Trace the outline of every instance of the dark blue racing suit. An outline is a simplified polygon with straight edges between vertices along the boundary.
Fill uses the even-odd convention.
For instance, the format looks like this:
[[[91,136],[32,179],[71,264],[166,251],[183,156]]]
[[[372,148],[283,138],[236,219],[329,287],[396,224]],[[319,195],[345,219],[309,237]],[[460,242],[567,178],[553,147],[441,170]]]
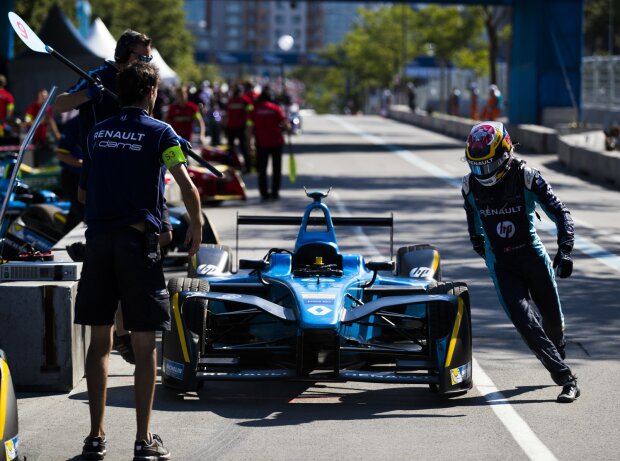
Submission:
[[[507,314],[529,347],[551,374],[556,383],[561,384],[570,370],[563,360],[565,344],[564,331],[564,321],[551,261],[536,231],[534,223],[536,202],[540,205],[549,218],[556,224],[558,245],[572,250],[574,235],[573,222],[569,211],[554,193],[551,187],[537,170],[525,166],[525,162],[515,159],[512,166],[500,183],[489,187],[482,186],[470,173],[464,177],[462,191],[467,218],[469,235],[475,250],[484,257],[494,283],[499,299]]]

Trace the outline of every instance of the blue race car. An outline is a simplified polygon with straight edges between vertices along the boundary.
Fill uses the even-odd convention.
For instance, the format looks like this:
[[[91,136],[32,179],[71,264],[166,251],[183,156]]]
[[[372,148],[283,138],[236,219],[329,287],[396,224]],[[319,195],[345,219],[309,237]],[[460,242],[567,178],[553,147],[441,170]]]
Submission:
[[[231,252],[227,247],[204,244],[190,263],[189,277],[170,279],[168,287],[171,297],[172,328],[163,334],[163,384],[179,390],[194,390],[208,380],[304,379],[314,381],[362,381],[429,385],[431,391],[449,395],[465,394],[472,386],[472,338],[469,294],[465,283],[441,281],[440,257],[437,248],[427,244],[401,247],[395,261],[366,262],[362,255],[341,253],[333,226],[389,226],[393,236],[393,217],[332,217],[324,201],[328,194],[320,191],[306,191],[311,200],[303,216],[238,216],[236,225],[300,225],[297,240],[292,250],[271,249],[263,260],[239,260],[239,271],[231,272]]]

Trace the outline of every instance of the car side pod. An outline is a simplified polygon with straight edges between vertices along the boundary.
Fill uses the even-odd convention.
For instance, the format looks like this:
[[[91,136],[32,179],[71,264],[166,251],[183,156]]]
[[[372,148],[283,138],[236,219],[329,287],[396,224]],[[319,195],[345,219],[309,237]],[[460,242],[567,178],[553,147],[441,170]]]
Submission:
[[[0,348],[0,448],[0,459],[4,459],[11,461],[19,459],[19,445],[20,439],[18,433],[18,418],[17,403],[10,372],[4,352]]]

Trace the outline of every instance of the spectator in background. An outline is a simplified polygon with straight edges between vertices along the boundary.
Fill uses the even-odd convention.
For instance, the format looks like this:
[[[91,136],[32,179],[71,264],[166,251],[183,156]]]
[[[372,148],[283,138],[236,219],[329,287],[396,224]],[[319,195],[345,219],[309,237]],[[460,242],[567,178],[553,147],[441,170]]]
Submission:
[[[249,123],[253,126],[257,155],[258,185],[262,200],[278,200],[281,181],[282,154],[284,141],[282,131],[288,129],[286,118],[281,108],[274,103],[274,98],[270,88],[265,86],[249,116]],[[267,170],[270,157],[272,161],[271,193],[268,189]]]
[[[84,206],[78,199],[77,194],[83,161],[83,153],[81,148],[81,144],[79,124],[79,119],[77,115],[65,122],[62,127],[60,140],[57,147],[56,152],[61,168],[61,176],[60,178],[63,198],[70,201],[70,210],[65,224],[64,231],[65,235],[84,219]]]
[[[205,136],[205,125],[200,112],[198,105],[188,100],[189,94],[187,85],[181,85],[175,91],[175,99],[173,103],[169,105],[165,119],[172,127],[178,135],[191,142],[195,124],[197,123],[199,128],[199,135],[200,141],[203,145],[207,144]]]
[[[48,136],[48,130],[55,141],[59,140],[61,136],[59,130],[55,121],[52,107],[48,106],[45,114],[33,137],[33,143],[35,147],[34,156],[34,166],[37,167],[49,164],[56,155],[52,146],[53,142]],[[37,91],[35,101],[28,106],[25,113],[25,126],[30,127],[48,96],[48,91],[44,88]]]
[[[7,80],[4,75],[0,74],[0,137],[8,135],[10,130],[10,124],[12,120],[14,112],[14,98],[12,94],[6,90]]]
[[[489,86],[488,97],[482,113],[482,119],[493,121],[497,120],[500,116],[503,109],[503,98],[502,94],[497,85],[493,84]]]
[[[458,116],[460,113],[460,101],[461,93],[460,89],[459,89],[455,87],[452,91],[449,102],[449,111],[450,115],[453,115]]]
[[[170,88],[166,85],[161,84],[159,88],[157,98],[153,110],[153,117],[159,120],[165,120],[165,116],[167,112],[168,107],[171,103],[172,99],[170,95]]]
[[[416,97],[415,86],[413,82],[408,82],[407,85],[407,91],[408,105],[411,111],[415,113],[416,103]]]
[[[239,143],[239,149],[243,157],[244,163],[243,171],[247,173],[251,170],[251,160],[248,149],[245,133],[248,115],[248,104],[242,95],[242,90],[240,86],[235,85],[232,94],[227,103],[225,111],[225,131],[229,150],[234,153],[235,145],[235,140],[238,139]]]
[[[474,120],[478,120],[478,105],[479,91],[476,83],[472,82],[470,85],[470,118]]]

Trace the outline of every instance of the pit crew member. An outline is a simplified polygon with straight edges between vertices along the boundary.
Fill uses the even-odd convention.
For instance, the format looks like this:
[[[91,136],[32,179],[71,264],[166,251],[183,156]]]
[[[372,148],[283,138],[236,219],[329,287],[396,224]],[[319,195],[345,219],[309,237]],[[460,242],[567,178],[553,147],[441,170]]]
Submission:
[[[75,323],[91,325],[91,338],[86,361],[86,371],[91,421],[90,432],[84,443],[83,456],[89,459],[104,459],[106,442],[104,420],[107,374],[115,312],[121,300],[125,328],[132,331],[131,338],[136,362],[135,373],[137,427],[133,460],[169,459],[170,454],[159,437],[148,430],[156,379],[156,353],[155,330],[170,329],[169,296],[166,288],[158,242],[164,197],[164,174],[167,167],[179,185],[191,221],[186,238],[190,256],[197,252],[202,237],[202,217],[198,192],[188,175],[177,135],[170,126],[149,116],[156,98],[159,78],[156,68],[145,62],[136,62],[122,69],[118,76],[118,94],[122,108],[119,114],[96,125],[88,136],[85,156],[91,160],[82,166],[91,170],[81,177],[86,179],[86,253],[75,305]]]

